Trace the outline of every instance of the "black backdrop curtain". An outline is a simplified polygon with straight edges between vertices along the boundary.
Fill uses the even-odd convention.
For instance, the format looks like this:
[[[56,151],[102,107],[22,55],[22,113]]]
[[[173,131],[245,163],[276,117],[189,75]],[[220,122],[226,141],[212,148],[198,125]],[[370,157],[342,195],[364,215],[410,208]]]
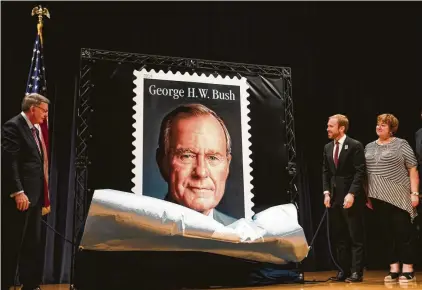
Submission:
[[[53,102],[53,111],[50,115],[50,121],[52,125],[50,131],[52,136],[51,141],[50,189],[51,205],[51,211],[44,220],[58,232],[56,233],[47,226],[43,224],[43,229],[45,241],[45,247],[44,258],[45,256],[44,268],[43,283],[68,283],[70,279],[71,260],[73,251],[71,242],[73,242],[74,195],[75,181],[75,122],[76,118],[74,109],[75,105],[76,84],[76,78],[73,76],[73,84],[75,91],[69,90],[64,90],[60,85],[55,87],[55,93],[52,98]],[[66,86],[72,87],[72,77]]]
[[[309,247],[312,240],[316,229],[318,225],[315,224],[316,220],[312,219],[313,210],[310,197],[312,192],[310,188],[308,174],[308,168],[305,161],[302,147],[299,143],[296,148],[297,152],[297,174],[296,185],[298,189],[297,193],[298,195],[298,201],[299,223],[303,227]],[[317,258],[315,248],[315,244],[308,254],[308,257],[303,261],[302,265],[303,271],[311,271],[316,268],[316,260]]]

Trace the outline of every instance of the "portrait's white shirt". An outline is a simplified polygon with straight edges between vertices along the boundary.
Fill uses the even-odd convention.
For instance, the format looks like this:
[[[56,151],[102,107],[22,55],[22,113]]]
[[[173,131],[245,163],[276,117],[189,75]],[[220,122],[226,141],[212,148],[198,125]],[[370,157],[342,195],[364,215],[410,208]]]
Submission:
[[[213,213],[214,209],[211,209],[211,210],[207,216],[211,218],[214,218]]]

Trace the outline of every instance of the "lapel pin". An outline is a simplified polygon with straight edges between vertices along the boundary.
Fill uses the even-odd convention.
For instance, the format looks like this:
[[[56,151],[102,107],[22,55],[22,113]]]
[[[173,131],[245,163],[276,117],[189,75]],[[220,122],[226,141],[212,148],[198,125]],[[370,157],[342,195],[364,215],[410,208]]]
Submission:
[[[346,151],[348,149],[348,145],[346,143],[345,148]]]

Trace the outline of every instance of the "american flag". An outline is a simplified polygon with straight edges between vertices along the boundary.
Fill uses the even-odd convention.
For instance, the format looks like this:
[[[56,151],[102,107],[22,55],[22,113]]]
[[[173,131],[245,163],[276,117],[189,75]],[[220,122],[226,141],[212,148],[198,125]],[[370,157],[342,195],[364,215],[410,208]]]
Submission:
[[[45,71],[43,53],[43,47],[41,42],[42,38],[39,32],[37,34],[34,45],[29,74],[27,84],[26,90],[26,94],[34,93],[38,93],[44,96],[46,96],[47,91],[47,87],[45,75]]]
[[[37,93],[47,97],[47,91],[46,72],[44,64],[43,47],[42,29],[42,25],[38,24],[38,29],[34,45],[32,56],[31,63],[26,89],[26,94]],[[45,178],[44,195],[43,214],[50,212],[50,207],[48,174],[49,156],[49,141],[48,122],[48,118],[40,125],[41,133],[41,139],[44,155],[44,172]]]

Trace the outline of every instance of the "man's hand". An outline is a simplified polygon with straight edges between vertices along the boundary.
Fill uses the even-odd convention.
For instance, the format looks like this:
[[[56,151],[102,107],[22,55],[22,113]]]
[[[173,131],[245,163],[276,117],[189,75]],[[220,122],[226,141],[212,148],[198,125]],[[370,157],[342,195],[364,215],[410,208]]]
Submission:
[[[419,202],[419,196],[417,195],[412,194],[411,197],[412,207],[416,208],[418,206]]]
[[[324,205],[327,207],[325,208],[330,208],[330,194],[328,193],[326,193],[324,198]]]
[[[16,206],[17,204],[17,209],[20,211],[24,211],[28,209],[29,207],[30,201],[29,203],[28,197],[24,194],[26,193],[21,193],[15,196],[15,198]]]
[[[345,197],[344,200],[344,204],[343,204],[345,209],[352,207],[354,202],[354,195],[352,193],[348,193]]]

